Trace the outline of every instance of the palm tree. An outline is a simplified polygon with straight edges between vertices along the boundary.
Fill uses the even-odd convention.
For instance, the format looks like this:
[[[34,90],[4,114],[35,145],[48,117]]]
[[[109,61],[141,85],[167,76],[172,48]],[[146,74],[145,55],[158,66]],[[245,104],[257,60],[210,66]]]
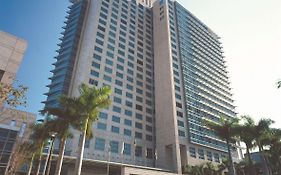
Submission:
[[[272,143],[269,150],[268,151],[269,157],[269,161],[273,171],[277,174],[281,174],[281,143],[280,139],[277,141]]]
[[[253,141],[254,143],[255,137],[254,138],[255,133],[253,132],[255,132],[254,127],[255,129],[255,123],[253,119],[249,116],[244,116],[246,115],[242,116],[241,116],[243,123],[237,127],[235,132],[241,141],[245,143],[246,145],[246,152],[249,163],[250,173],[253,175],[255,175],[256,174],[255,169],[255,167],[253,163],[252,159],[250,155],[250,148],[251,150],[254,146]]]
[[[75,128],[81,131],[82,133],[79,145],[79,148],[75,165],[75,170],[74,174],[76,175],[80,175],[82,166],[82,162],[84,150],[84,146],[86,137],[89,138],[92,136],[92,123],[98,119],[98,115],[101,109],[106,108],[110,105],[111,101],[109,97],[111,93],[111,89],[109,87],[105,86],[98,89],[95,87],[88,87],[87,85],[83,84],[82,84],[79,89],[80,95],[79,97],[70,99],[69,100],[73,102],[75,108],[75,112],[78,118],[79,118],[79,123],[77,124],[76,122]]]
[[[271,174],[273,170],[278,171],[279,167],[281,166],[280,161],[280,154],[281,148],[280,150],[281,130],[279,129],[273,128],[269,128],[269,129],[263,136],[260,141],[261,145],[266,146],[271,148],[268,150],[264,150],[264,158],[265,162],[268,167],[267,167]],[[268,161],[272,160],[271,161],[271,162]],[[273,163],[272,161],[273,159]]]
[[[216,135],[226,142],[228,151],[229,163],[229,171],[230,175],[236,175],[234,166],[231,154],[231,143],[235,143],[234,134],[234,129],[239,126],[238,125],[239,119],[237,118],[224,117],[220,117],[220,119],[219,123],[213,122],[215,121],[207,120],[207,119],[204,121],[206,126],[216,133]]]
[[[190,166],[192,165],[187,165],[185,170],[187,171],[184,173],[187,173],[191,175],[221,175],[222,173],[222,172],[219,168],[219,167],[214,165],[210,162],[206,162],[198,165]]]
[[[31,126],[31,127],[33,131],[31,135],[31,140],[32,140],[34,145],[36,145],[36,147],[35,149],[38,155],[38,164],[36,168],[36,174],[34,175],[39,175],[40,167],[41,166],[42,154],[45,145],[46,145],[48,138],[49,140],[49,135],[47,129],[46,130],[46,125],[43,123],[36,123]]]
[[[62,166],[65,148],[67,138],[73,137],[70,131],[70,126],[76,122],[78,120],[74,114],[73,108],[73,104],[71,102],[74,100],[69,100],[69,98],[65,96],[61,96],[59,99],[60,107],[56,108],[46,108],[40,112],[44,115],[51,116],[57,116],[52,121],[48,122],[48,124],[52,131],[57,133],[57,137],[60,139],[59,152],[59,153],[56,166],[55,175],[60,175]]]
[[[271,175],[270,168],[267,164],[267,162],[266,158],[264,154],[264,145],[265,147],[268,143],[268,141],[267,141],[270,136],[270,131],[271,133],[270,126],[270,125],[274,123],[274,121],[270,119],[260,119],[258,123],[255,125],[254,130],[255,143],[259,150],[259,152],[261,156],[262,164],[265,167],[263,168],[265,171],[265,175]]]
[[[204,164],[199,164],[201,165],[190,166],[192,165],[187,165],[186,170],[187,173],[191,175],[204,175]]]

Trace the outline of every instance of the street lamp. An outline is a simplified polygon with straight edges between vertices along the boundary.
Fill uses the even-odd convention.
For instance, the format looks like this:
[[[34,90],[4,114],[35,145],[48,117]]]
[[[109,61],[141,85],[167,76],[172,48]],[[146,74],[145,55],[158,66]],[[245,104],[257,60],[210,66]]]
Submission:
[[[51,161],[53,149],[55,137],[57,134],[57,132],[52,131],[48,133],[50,134],[49,135],[51,139],[51,143],[48,153],[46,160],[45,166],[44,170],[42,174],[45,175],[49,175],[51,166]],[[47,173],[46,171],[47,168]]]
[[[110,171],[109,162],[110,162],[110,158],[111,154],[110,156],[111,150],[111,146],[109,143],[108,148],[108,154],[107,167],[107,175],[109,175]]]

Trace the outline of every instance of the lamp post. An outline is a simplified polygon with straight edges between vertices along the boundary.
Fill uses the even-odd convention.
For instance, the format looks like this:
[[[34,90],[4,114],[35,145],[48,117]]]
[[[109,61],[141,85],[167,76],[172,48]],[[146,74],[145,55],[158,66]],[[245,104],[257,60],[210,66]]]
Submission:
[[[109,164],[110,160],[111,146],[109,143],[108,148],[108,154],[107,167],[107,175],[109,175],[110,169]]]
[[[56,132],[49,132],[49,135],[51,139],[51,143],[48,153],[46,160],[45,166],[44,170],[42,174],[45,175],[49,175],[51,166],[51,161],[53,149],[55,137],[57,134]],[[46,171],[47,168],[47,173]]]

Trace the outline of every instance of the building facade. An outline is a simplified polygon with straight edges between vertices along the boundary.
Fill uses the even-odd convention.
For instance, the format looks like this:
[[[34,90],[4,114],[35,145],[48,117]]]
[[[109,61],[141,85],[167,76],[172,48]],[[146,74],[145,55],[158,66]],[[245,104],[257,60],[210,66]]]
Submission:
[[[19,67],[25,51],[27,47],[27,43],[26,41],[22,39],[2,31],[0,31],[0,82],[2,83],[6,83],[10,84],[14,81],[17,71]]]
[[[0,109],[0,174],[4,174],[7,169],[7,166],[12,160],[15,156],[15,150],[20,143],[28,139],[31,132],[31,129],[28,127],[36,120],[36,115],[32,113],[27,112],[14,109],[5,108],[1,102]],[[27,42],[24,40],[15,36],[2,31],[0,31],[0,83],[11,85],[12,84],[16,76],[17,71],[20,65],[25,51],[27,47]],[[1,91],[2,94],[4,91]]]
[[[187,10],[175,1],[165,0],[152,1],[148,0],[82,0],[73,2],[69,9],[66,23],[58,52],[51,82],[45,103],[46,107],[58,107],[57,97],[62,94],[70,96],[79,96],[78,87],[83,83],[96,87],[111,86],[113,93],[111,97],[113,103],[109,108],[101,112],[98,121],[93,125],[94,138],[86,141],[84,157],[89,160],[107,161],[138,166],[164,169],[181,174],[183,166],[187,164],[196,164],[206,161],[221,162],[222,158],[226,156],[226,144],[216,136],[201,123],[205,117],[216,122],[222,116],[235,117],[235,113],[221,44],[217,35]],[[79,133],[75,133],[75,137],[68,141],[67,149],[70,156],[74,157],[78,147]]]

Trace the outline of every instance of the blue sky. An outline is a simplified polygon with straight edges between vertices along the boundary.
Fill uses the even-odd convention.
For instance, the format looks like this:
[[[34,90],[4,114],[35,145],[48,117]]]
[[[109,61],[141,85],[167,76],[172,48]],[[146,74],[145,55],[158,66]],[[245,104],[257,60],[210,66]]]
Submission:
[[[277,128],[281,126],[281,89],[276,89],[276,81],[281,78],[281,25],[280,21],[281,17],[281,0],[227,0],[178,0],[179,3],[189,10],[221,37],[222,44],[224,48],[232,89],[238,114],[248,114],[252,116],[257,120],[263,117],[275,119]],[[17,77],[19,81],[29,87],[28,98],[29,106],[25,110],[36,113],[44,106],[40,103],[47,98],[42,94],[49,90],[45,87],[49,82],[48,78],[52,75],[49,71],[52,69],[51,64],[55,61],[54,56],[56,56],[55,50],[57,49],[58,39],[61,35],[64,18],[69,4],[68,0],[0,0],[0,30],[16,35],[27,40],[29,44]]]
[[[56,54],[55,50],[58,48],[59,38],[63,29],[61,28],[64,24],[67,8],[70,5],[68,0],[0,0],[0,30],[10,33],[28,41],[28,46],[21,65],[17,75],[19,82],[29,87],[29,90],[27,95],[28,101],[28,106],[25,110],[36,113],[43,108],[43,104],[41,102],[47,98],[42,94],[49,90],[45,87],[49,82],[48,77],[52,76],[49,71],[52,69],[52,63],[56,61],[53,58]]]

